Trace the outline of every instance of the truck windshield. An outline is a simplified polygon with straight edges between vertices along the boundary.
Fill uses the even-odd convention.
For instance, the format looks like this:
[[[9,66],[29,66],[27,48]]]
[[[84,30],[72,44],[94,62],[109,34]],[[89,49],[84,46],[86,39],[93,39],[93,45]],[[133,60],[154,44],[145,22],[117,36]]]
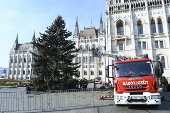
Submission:
[[[116,77],[135,77],[148,76],[153,75],[153,69],[150,61],[138,61],[140,62],[135,62],[121,63],[117,63],[115,66],[116,73]]]

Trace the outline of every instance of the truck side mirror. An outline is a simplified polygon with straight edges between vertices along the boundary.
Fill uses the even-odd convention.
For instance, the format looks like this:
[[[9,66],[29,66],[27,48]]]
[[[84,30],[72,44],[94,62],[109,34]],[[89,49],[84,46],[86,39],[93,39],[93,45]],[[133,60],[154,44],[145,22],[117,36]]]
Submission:
[[[114,78],[113,75],[114,74],[110,72],[114,72],[113,66],[115,65],[108,65],[107,67],[106,65],[105,71],[107,79],[108,78]],[[112,66],[112,71],[109,71],[109,68],[111,68]],[[109,67],[109,66],[110,66],[111,67]],[[109,74],[110,74],[110,75],[109,76]],[[110,76],[111,76],[112,77],[110,77]]]

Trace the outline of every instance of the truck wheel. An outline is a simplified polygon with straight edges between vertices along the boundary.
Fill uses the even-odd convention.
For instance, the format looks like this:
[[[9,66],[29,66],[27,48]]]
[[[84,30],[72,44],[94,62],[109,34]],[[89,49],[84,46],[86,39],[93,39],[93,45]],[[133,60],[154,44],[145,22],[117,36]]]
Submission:
[[[119,104],[114,104],[118,107],[122,105]]]
[[[160,106],[158,105],[152,105],[153,108],[158,108]]]

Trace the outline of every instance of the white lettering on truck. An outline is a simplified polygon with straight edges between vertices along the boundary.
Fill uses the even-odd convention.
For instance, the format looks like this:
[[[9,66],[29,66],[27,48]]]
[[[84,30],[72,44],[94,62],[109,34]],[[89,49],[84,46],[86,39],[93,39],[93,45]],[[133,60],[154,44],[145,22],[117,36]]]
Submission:
[[[124,82],[123,81],[123,85],[137,85],[144,84],[148,84],[148,81],[142,80],[144,81],[134,81],[126,82],[128,81]]]

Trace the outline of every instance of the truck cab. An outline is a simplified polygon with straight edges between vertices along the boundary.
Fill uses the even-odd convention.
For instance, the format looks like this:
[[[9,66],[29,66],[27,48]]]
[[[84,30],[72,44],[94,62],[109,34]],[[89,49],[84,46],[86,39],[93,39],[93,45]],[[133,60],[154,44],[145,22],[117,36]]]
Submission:
[[[158,93],[159,83],[159,77],[160,79],[163,72],[163,68],[161,67],[161,63],[159,62],[154,63],[151,59],[147,58],[143,58],[141,59],[135,59],[125,60],[121,61],[121,60],[116,61],[112,66],[113,66],[113,70],[114,88],[114,100],[116,105],[122,105],[120,104],[127,105],[134,105],[138,104],[147,105],[160,105],[161,103],[160,93]]]

